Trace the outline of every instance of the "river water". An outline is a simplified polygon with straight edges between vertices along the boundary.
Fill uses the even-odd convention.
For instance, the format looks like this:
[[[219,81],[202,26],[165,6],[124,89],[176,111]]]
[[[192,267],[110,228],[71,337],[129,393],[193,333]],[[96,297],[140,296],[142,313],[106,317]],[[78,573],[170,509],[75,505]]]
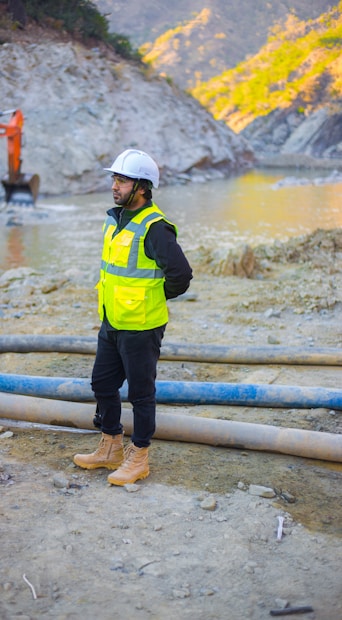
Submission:
[[[283,240],[311,232],[318,228],[329,229],[342,227],[342,183],[322,183],[318,180],[331,175],[330,171],[319,172],[275,170],[255,170],[234,178],[209,182],[163,187],[153,192],[155,202],[179,228],[179,240],[185,251],[203,245],[224,245],[228,248],[247,243],[253,246],[263,243],[271,243],[275,240]],[[39,199],[33,216],[24,217],[24,224],[8,226],[5,220],[0,221],[0,270],[23,266],[38,268],[44,265],[59,272],[74,266],[85,269],[94,269],[98,264],[102,241],[101,229],[106,210],[113,205],[111,191],[80,196],[44,198]],[[281,181],[288,178],[306,179],[303,184],[285,184],[281,187]]]

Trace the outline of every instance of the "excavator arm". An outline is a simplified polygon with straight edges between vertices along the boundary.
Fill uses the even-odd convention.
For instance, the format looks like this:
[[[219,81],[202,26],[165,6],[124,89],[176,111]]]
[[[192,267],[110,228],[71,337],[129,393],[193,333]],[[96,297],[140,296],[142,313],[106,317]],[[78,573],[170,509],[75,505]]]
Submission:
[[[22,131],[24,120],[22,112],[19,110],[7,111],[12,115],[8,124],[0,123],[0,137],[7,137],[8,153],[8,174],[10,183],[18,180],[20,174],[21,164],[21,149]],[[2,111],[1,116],[7,113]]]
[[[39,176],[35,174],[23,174],[21,171],[21,153],[22,137],[24,118],[22,111],[18,109],[0,112],[0,116],[12,115],[8,123],[0,123],[0,137],[7,137],[8,167],[8,172],[2,180],[2,184],[5,190],[5,197],[6,203],[15,204],[34,205],[37,197],[39,186]]]

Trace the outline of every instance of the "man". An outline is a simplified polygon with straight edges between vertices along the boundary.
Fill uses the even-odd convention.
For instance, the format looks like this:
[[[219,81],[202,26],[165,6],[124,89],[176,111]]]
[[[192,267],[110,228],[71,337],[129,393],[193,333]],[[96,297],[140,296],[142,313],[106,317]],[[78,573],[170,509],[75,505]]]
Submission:
[[[97,285],[99,300],[99,314],[102,322],[98,336],[98,347],[92,375],[92,387],[97,403],[94,425],[102,430],[101,441],[96,451],[88,455],[77,454],[73,461],[79,466],[86,469],[107,468],[115,471],[108,476],[108,483],[121,486],[149,476],[148,449],[155,430],[156,405],[155,390],[156,371],[161,344],[168,318],[167,299],[174,298],[188,290],[193,271],[176,239],[177,230],[152,200],[152,187],[158,188],[159,182],[159,172],[157,164],[148,154],[140,150],[128,149],[117,157],[110,168],[104,169],[112,173],[113,184],[112,188],[115,207],[109,210],[103,228],[104,238],[100,279]],[[128,385],[128,398],[133,407],[133,431],[130,444],[123,450],[123,428],[121,422],[121,403],[119,389],[126,378]]]

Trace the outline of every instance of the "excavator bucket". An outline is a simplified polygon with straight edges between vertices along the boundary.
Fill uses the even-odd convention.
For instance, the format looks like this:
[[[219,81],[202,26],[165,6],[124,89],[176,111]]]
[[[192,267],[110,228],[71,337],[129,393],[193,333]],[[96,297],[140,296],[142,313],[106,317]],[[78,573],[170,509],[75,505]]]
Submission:
[[[3,177],[1,181],[5,191],[5,200],[7,204],[27,206],[33,206],[36,201],[38,193],[40,180],[38,174],[25,174],[21,172],[21,146],[24,117],[21,110],[9,110],[4,112],[0,112],[0,117],[10,113],[11,117],[8,124],[0,123],[0,137],[7,137],[8,153],[8,173]]]
[[[35,205],[38,194],[40,180],[38,174],[20,174],[17,180],[11,182],[8,174],[3,177],[2,181],[1,181],[5,191],[5,202],[10,205],[31,206]]]

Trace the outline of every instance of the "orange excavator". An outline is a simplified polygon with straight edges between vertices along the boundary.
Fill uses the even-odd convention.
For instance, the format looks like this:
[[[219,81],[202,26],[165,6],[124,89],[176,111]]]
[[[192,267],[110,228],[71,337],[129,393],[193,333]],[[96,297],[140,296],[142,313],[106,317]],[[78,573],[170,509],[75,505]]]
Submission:
[[[18,109],[0,112],[0,116],[11,115],[8,124],[0,123],[0,137],[7,137],[8,159],[8,172],[1,180],[3,186],[5,190],[5,200],[7,204],[29,206],[33,206],[36,201],[38,193],[40,180],[38,174],[25,174],[21,172],[21,154],[22,138],[24,119],[23,113]]]

